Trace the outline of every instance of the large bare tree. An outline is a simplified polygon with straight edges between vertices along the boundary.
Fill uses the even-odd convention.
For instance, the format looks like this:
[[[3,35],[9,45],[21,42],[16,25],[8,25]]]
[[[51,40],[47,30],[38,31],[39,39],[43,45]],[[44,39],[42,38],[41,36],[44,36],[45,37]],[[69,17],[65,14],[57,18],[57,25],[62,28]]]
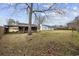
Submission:
[[[79,33],[79,16],[75,17],[75,18],[73,22],[74,26],[77,32],[78,31]]]
[[[34,9],[33,7],[33,3],[29,3],[31,4],[25,4],[28,5],[29,11],[29,21],[28,34],[31,35],[32,34],[31,30],[32,18],[33,13],[34,13],[35,17],[40,18],[37,20],[39,20],[38,24],[39,24],[38,28],[40,28],[40,24],[41,24],[44,19],[43,20],[40,16],[37,16],[38,11],[40,13],[46,13],[44,12],[52,10],[53,4],[46,9],[41,9],[43,10],[39,9],[38,3],[37,5],[37,9]],[[42,21],[40,20],[42,19]]]

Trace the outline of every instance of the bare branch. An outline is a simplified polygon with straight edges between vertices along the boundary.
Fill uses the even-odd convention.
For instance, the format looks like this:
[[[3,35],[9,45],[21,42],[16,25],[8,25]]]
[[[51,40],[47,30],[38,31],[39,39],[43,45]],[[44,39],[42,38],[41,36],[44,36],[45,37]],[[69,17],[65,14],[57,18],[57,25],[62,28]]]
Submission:
[[[42,13],[44,13],[46,18],[48,18],[48,14],[47,16],[45,12]]]
[[[35,12],[45,12],[50,10],[54,10],[51,8],[56,4],[51,5],[48,9],[42,10],[33,10],[33,14]]]

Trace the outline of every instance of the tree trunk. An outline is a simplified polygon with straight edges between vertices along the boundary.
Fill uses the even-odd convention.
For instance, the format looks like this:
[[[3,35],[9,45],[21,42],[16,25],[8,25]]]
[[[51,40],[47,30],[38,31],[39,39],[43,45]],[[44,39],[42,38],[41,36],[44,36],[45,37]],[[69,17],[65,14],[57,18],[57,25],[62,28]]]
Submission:
[[[29,22],[28,31],[28,35],[32,35],[31,27],[32,19],[32,12],[33,8],[31,7],[33,7],[33,3],[30,4],[29,13]]]
[[[40,31],[40,23],[38,23],[38,31]]]

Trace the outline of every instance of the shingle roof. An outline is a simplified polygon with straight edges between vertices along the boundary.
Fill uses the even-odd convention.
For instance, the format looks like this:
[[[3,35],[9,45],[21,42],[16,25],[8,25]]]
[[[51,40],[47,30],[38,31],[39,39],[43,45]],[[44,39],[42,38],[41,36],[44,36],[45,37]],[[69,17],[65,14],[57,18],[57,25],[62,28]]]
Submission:
[[[27,27],[29,26],[29,24],[23,23],[19,23],[16,25],[4,25],[4,27],[8,27],[6,26],[11,27],[16,27],[20,26]],[[34,24],[30,25],[33,27],[38,27]]]

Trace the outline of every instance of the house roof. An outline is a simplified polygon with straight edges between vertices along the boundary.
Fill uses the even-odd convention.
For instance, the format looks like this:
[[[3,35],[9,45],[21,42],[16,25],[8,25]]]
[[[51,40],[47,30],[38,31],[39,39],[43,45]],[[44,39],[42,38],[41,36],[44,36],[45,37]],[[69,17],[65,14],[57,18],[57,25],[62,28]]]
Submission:
[[[44,26],[51,28],[54,28],[56,26],[45,25],[41,25]]]
[[[4,27],[20,27],[20,26],[24,27],[28,27],[29,25],[30,24],[22,23],[17,23],[19,24],[11,25],[4,25]],[[33,27],[38,27],[34,24],[30,25]]]

